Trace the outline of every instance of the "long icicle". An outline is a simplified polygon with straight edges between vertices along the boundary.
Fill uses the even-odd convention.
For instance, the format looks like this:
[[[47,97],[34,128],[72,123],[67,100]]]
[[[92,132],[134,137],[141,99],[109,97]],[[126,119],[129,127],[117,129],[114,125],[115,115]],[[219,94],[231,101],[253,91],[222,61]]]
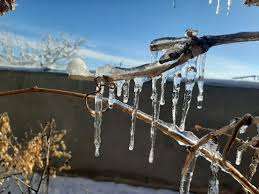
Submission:
[[[130,84],[130,80],[126,80],[124,83],[123,88],[123,101],[124,103],[128,103],[129,97],[129,92]]]
[[[144,79],[142,78],[135,78],[134,80],[135,84],[134,89],[134,95],[133,110],[131,120],[130,138],[129,149],[129,150],[133,150],[134,148],[134,142],[135,132],[136,118],[136,114],[138,109],[139,103],[139,96],[141,92],[143,83],[144,83]]]
[[[161,86],[161,90],[160,101],[160,105],[164,105],[165,103],[165,86],[167,79],[167,73],[165,73],[162,75]]]
[[[180,187],[179,192],[180,190],[180,194],[189,194],[191,181],[192,181],[193,173],[194,172],[197,159],[198,156],[196,156],[191,160],[193,161],[189,161],[190,163],[187,169],[184,170],[187,172],[183,173],[182,171],[181,183],[180,181]]]
[[[213,162],[215,161],[211,161],[210,167],[211,171],[211,177],[209,181],[208,192],[208,194],[218,194],[219,192],[219,183],[218,176],[219,166],[215,163]],[[208,141],[209,148],[216,153],[217,153],[219,148],[217,143],[215,143],[211,141],[209,143]]]
[[[208,194],[218,194],[219,192],[219,185],[218,174],[219,168],[217,164],[215,164],[212,162],[210,166],[211,170],[211,177],[209,181],[209,183]]]
[[[231,14],[230,13],[231,8],[232,4],[232,0],[227,0],[227,15]]]
[[[179,72],[174,75],[173,87],[172,100],[172,129],[173,131],[176,125],[176,116],[177,110],[176,112],[178,100],[179,99],[180,87],[182,79],[182,76],[180,72]]]
[[[206,53],[201,55],[198,58],[197,69],[198,81],[197,81],[199,93],[197,97],[197,108],[200,109],[202,108],[203,101],[204,97],[203,98],[204,88],[204,76],[206,60]]]
[[[149,157],[149,163],[153,163],[154,157],[154,150],[156,137],[156,133],[157,129],[155,127],[154,123],[158,120],[160,111],[160,101],[158,99],[157,85],[157,81],[159,78],[160,77],[155,77],[153,78],[152,79],[152,93],[151,97],[152,103],[153,114],[152,115],[152,120],[150,133],[151,141],[151,147]]]
[[[180,124],[180,130],[183,131],[185,130],[185,124],[187,116],[189,110],[192,97],[192,93],[195,82],[195,79],[197,71],[195,67],[193,66],[191,66],[187,68],[186,73],[186,77],[185,90],[183,102],[182,112],[182,116]]]
[[[94,124],[95,132],[94,136],[95,152],[95,156],[98,157],[99,157],[100,153],[101,139],[101,129],[102,119],[102,115],[103,103],[102,105],[103,98],[104,86],[101,86],[101,85],[99,82],[96,90],[99,90],[100,87],[100,91],[95,95],[95,111]]]
[[[221,0],[217,0],[217,3],[216,14],[219,14],[220,10],[220,5],[221,7],[220,3],[221,5]]]

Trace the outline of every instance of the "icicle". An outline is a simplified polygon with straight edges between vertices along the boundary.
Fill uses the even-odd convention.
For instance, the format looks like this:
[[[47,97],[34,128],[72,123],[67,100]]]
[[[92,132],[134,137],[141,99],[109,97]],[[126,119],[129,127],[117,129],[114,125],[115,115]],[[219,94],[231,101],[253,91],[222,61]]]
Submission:
[[[195,79],[197,71],[197,69],[193,66],[191,66],[187,68],[186,77],[185,90],[183,103],[182,112],[182,116],[180,126],[180,130],[183,131],[185,130],[185,124],[188,111],[189,110],[191,101],[193,88],[195,83]]]
[[[181,82],[182,78],[181,72],[180,74],[179,72],[175,74],[174,79],[173,85],[172,102],[172,131],[175,127],[176,123],[176,109],[179,97],[180,87]]]
[[[160,101],[160,105],[164,105],[165,103],[164,94],[165,96],[164,92],[165,94],[165,86],[167,79],[167,74],[163,74],[162,76],[161,85],[161,92]]]
[[[131,123],[130,138],[129,150],[133,150],[134,148],[134,138],[135,130],[136,118],[136,114],[138,109],[139,103],[139,96],[141,92],[143,83],[144,83],[144,78],[135,78],[134,80],[135,84],[134,89],[134,99],[133,110],[131,119]]]
[[[173,0],[173,8],[177,7],[176,6],[176,0]]]
[[[206,54],[202,54],[204,55],[200,55],[198,59],[197,69],[198,81],[197,81],[199,93],[197,97],[197,108],[200,109],[202,108],[203,98],[204,88],[203,90],[204,86],[204,75],[206,59]]]
[[[152,51],[151,54],[151,63],[154,62],[158,61],[158,59],[159,51]]]
[[[216,14],[219,14],[220,10],[220,5],[221,1],[220,3],[221,0],[217,0],[217,3]]]
[[[100,86],[100,83],[99,86],[98,85],[96,89],[97,91],[99,87],[101,87],[100,91],[95,95],[95,114],[94,123],[95,133],[94,137],[95,151],[95,156],[98,157],[100,155],[99,152],[100,147],[101,143],[101,133],[102,115],[102,106],[103,108],[102,101],[104,89],[104,86]]]
[[[129,94],[130,80],[129,80],[125,81],[125,82],[123,86],[123,102],[126,103],[127,103],[129,98]]]
[[[117,90],[117,96],[120,97],[122,93],[122,89],[124,82],[124,80],[120,80],[116,82]]]
[[[235,163],[237,164],[235,165],[240,165],[242,160],[242,156],[244,152],[245,151],[246,151],[249,146],[249,142],[247,141],[245,141],[242,145],[237,148],[236,159]]]
[[[156,135],[156,130],[154,123],[158,120],[159,116],[160,108],[160,101],[158,101],[158,96],[157,89],[156,84],[157,86],[157,81],[159,78],[160,77],[155,77],[153,78],[152,79],[152,96],[151,94],[152,106],[153,111],[152,118],[151,129],[150,133],[151,139],[151,147],[149,157],[149,163],[153,163],[154,155],[154,151]]]
[[[243,134],[247,131],[245,130],[249,127],[247,125],[243,125],[240,129],[239,131],[241,133],[239,134]]]
[[[219,168],[217,164],[211,163],[211,167],[210,165],[212,175],[210,181],[209,179],[209,183],[208,194],[218,194],[219,192],[219,185],[218,174]]]
[[[209,4],[211,5],[213,1],[214,0],[209,0]]]
[[[108,101],[109,107],[111,110],[114,102],[115,96],[114,92],[114,88],[110,87],[109,90],[109,94]]]
[[[197,155],[191,162],[188,170],[187,172],[188,173],[182,174],[180,185],[180,194],[189,194],[190,186],[192,179],[193,174],[195,167],[197,159]]]
[[[235,160],[236,165],[240,165],[241,163],[242,158],[243,150],[237,150],[236,161]]]
[[[227,3],[227,15],[231,14],[230,13],[231,8],[232,4],[232,0],[228,0]]]

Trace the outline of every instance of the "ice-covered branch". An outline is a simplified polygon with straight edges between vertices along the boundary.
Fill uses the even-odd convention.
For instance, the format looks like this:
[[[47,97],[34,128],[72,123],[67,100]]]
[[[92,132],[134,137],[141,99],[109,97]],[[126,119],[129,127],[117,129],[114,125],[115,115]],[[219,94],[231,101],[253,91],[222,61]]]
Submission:
[[[165,122],[158,119],[154,123],[151,116],[143,112],[138,110],[136,113],[136,117],[146,123],[150,124],[153,122],[154,126],[171,139],[176,141],[182,145],[187,146],[194,146],[199,142],[199,138],[192,133],[193,132],[187,131],[181,132],[177,127],[172,131],[171,125]],[[201,156],[211,162],[212,161],[218,165],[224,172],[228,173],[240,184],[249,192],[255,194],[259,194],[259,190],[246,178],[229,162],[223,159],[221,155],[212,151],[206,144],[200,147],[199,151]],[[29,93],[49,93],[61,95],[66,96],[71,96],[76,97],[81,99],[85,99],[87,95],[86,94],[68,91],[54,89],[50,89],[34,87],[32,88],[22,89],[4,92],[0,92],[0,96],[16,95],[20,94]],[[114,100],[113,104],[113,108],[115,108],[130,115],[131,115],[134,110],[134,108],[128,105],[117,100]],[[89,95],[88,98],[93,101],[95,97],[94,95]],[[108,103],[108,98],[103,98],[104,103]]]
[[[118,80],[127,80],[132,79],[136,77],[153,77],[161,75],[164,72],[174,68],[178,66],[182,65],[188,61],[202,54],[207,52],[211,47],[227,44],[254,41],[259,41],[259,32],[242,32],[233,34],[219,35],[209,35],[198,37],[194,34],[190,34],[188,30],[185,37],[168,37],[157,39],[152,41],[150,45],[150,51],[155,52],[163,51],[165,53],[160,57],[159,61],[155,61],[152,63],[148,63],[146,64],[128,68],[113,67],[108,71],[103,73],[103,80],[110,82]],[[83,77],[82,75],[81,79],[94,79],[94,76],[90,77]]]

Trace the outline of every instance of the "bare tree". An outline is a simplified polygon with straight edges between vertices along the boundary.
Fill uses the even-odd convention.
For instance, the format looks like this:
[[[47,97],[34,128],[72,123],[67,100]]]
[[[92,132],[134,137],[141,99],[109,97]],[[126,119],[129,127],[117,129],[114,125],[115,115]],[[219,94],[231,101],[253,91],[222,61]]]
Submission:
[[[58,39],[50,35],[44,38],[39,42],[31,40],[26,40],[22,37],[17,36],[11,33],[6,32],[2,32],[0,35],[0,62],[6,65],[29,66],[43,67],[45,68],[56,67],[56,68],[62,65],[66,65],[72,58],[78,56],[78,52],[77,52],[84,42],[84,40],[82,39],[75,40],[70,37],[63,34],[60,35]]]

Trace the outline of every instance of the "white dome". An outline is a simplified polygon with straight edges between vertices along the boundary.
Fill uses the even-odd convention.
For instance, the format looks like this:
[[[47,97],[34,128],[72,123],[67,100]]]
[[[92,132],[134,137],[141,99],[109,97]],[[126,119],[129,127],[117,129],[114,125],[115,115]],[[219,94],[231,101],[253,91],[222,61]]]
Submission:
[[[67,67],[67,73],[72,76],[89,76],[91,74],[86,63],[80,58],[76,58],[72,59],[69,63]]]

